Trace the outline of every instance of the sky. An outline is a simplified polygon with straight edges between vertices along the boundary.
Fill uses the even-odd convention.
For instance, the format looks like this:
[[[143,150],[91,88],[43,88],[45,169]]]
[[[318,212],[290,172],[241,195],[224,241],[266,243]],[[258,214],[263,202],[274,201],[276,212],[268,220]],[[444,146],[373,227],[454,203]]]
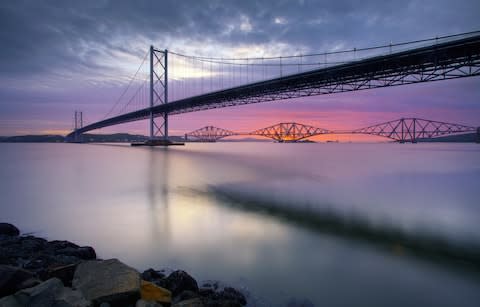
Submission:
[[[226,0],[194,1],[163,0],[159,1],[43,1],[4,0],[0,4],[0,135],[45,134],[66,134],[72,129],[74,110],[81,110],[87,123],[103,119],[125,90],[151,45],[183,54],[210,57],[226,57],[283,56],[367,47],[480,30],[480,2],[476,0],[427,0],[415,1],[354,0],[318,1],[301,0],[293,1],[230,1]],[[278,122],[294,121],[333,130],[357,128],[403,117],[417,117],[476,126],[480,126],[480,77],[471,77],[454,80],[305,98],[204,111],[170,116],[170,135],[180,135],[209,124],[231,130],[249,131],[272,125]],[[97,133],[125,132],[148,134],[147,122],[141,121],[93,131]],[[138,85],[135,78],[132,90]]]

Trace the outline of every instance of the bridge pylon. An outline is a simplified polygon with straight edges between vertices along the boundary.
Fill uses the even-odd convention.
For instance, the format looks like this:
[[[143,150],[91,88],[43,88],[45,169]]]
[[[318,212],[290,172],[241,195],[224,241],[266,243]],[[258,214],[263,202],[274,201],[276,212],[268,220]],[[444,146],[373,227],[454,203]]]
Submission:
[[[168,112],[166,111],[158,114],[154,112],[154,107],[167,104],[168,102],[168,50],[158,50],[151,46],[150,47],[150,91],[149,126],[150,134],[148,140],[144,143],[132,143],[132,146],[158,146],[181,145],[185,145],[182,143],[176,143],[169,140],[168,135]]]
[[[156,119],[154,114],[153,107],[160,104],[168,104],[168,50],[158,50],[151,46],[150,47],[150,116],[149,120],[150,132],[150,141],[161,139],[168,140],[168,112],[161,113],[159,117]]]
[[[78,130],[82,128],[83,128],[83,113],[84,112],[75,110],[74,113],[74,127],[73,140],[71,137],[69,138],[68,139],[69,142],[79,143],[83,142],[83,134],[79,133]]]

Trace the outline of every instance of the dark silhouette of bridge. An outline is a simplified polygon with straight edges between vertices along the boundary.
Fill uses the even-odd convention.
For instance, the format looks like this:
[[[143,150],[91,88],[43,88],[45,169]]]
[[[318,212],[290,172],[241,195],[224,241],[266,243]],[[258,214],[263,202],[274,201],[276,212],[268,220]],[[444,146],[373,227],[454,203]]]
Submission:
[[[480,31],[438,38],[390,45],[316,54],[281,57],[231,59],[188,56],[151,47],[144,59],[144,64],[148,54],[150,59],[148,80],[141,84],[133,96],[120,110],[118,115],[108,117],[116,107],[116,103],[105,119],[88,124],[79,126],[66,137],[73,140],[87,131],[144,119],[150,119],[150,140],[160,139],[168,140],[168,120],[170,115],[196,111],[295,98],[427,82],[476,76],[480,75]],[[414,140],[418,137],[428,135],[429,131],[435,135],[439,132],[433,126],[435,122],[427,120],[429,129],[420,128],[426,122],[416,119],[405,119],[357,130],[350,133],[374,134],[405,141]],[[285,133],[295,140],[322,133],[331,133],[325,130],[292,123],[279,127],[275,126],[258,130],[256,134],[278,139],[277,129],[293,129],[294,133]],[[407,129],[411,134],[404,134],[391,126]],[[416,131],[417,127],[423,132],[422,136]],[[276,75],[268,72],[279,69]],[[201,91],[194,92],[201,85]],[[184,74],[182,78],[180,74],[183,68]],[[379,55],[372,52],[384,52]],[[170,72],[174,77],[170,81]],[[442,125],[442,129],[448,126]]]
[[[344,130],[329,130],[293,122],[287,123],[280,123],[275,125],[249,132],[236,132],[212,126],[207,126],[185,134],[185,140],[205,142],[215,142],[226,137],[233,136],[260,136],[270,138],[279,142],[296,142],[314,136],[332,134],[365,134],[385,137],[401,143],[415,143],[419,140],[432,138],[455,134],[472,133],[477,133],[477,142],[480,142],[480,128],[473,127],[457,124],[414,118],[403,118],[396,120],[348,131]]]

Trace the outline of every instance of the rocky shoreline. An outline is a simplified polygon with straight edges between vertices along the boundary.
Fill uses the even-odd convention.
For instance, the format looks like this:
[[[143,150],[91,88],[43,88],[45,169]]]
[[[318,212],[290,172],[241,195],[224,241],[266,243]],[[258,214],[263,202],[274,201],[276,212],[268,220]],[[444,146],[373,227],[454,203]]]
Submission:
[[[218,282],[204,283],[199,286],[196,280],[183,270],[172,271],[149,269],[141,273],[116,259],[101,260],[97,258],[95,251],[91,246],[80,246],[68,241],[51,241],[31,235],[22,235],[16,226],[6,223],[0,223],[0,307],[34,306],[48,306],[77,307],[98,306],[107,307],[124,306],[147,307],[162,306],[185,307],[189,306],[196,307],[207,306],[218,307],[243,306],[247,304],[245,296],[237,289],[220,286]]]

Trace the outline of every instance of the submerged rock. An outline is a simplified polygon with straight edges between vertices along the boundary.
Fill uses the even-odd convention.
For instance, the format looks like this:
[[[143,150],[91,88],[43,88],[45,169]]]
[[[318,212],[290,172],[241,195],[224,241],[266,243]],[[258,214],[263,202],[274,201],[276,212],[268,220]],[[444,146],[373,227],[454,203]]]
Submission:
[[[8,223],[0,223],[0,235],[11,236],[18,236],[20,233],[19,229],[13,225]]]
[[[91,302],[90,302],[84,298],[81,292],[64,287],[60,279],[52,278],[34,287],[18,291],[14,294],[0,299],[0,306],[11,307],[29,306],[30,307],[56,306],[69,307],[86,307],[91,306]]]
[[[112,306],[121,305],[135,305],[135,303],[140,297],[140,275],[137,271],[115,259],[100,261],[87,261],[79,264],[75,272],[72,284],[74,288],[80,290],[87,299],[92,301],[97,305],[103,302],[109,302]]]
[[[1,297],[13,294],[18,291],[27,288],[32,287],[40,283],[40,280],[38,280],[34,273],[24,270],[20,268],[6,265],[0,265],[0,297]]]

